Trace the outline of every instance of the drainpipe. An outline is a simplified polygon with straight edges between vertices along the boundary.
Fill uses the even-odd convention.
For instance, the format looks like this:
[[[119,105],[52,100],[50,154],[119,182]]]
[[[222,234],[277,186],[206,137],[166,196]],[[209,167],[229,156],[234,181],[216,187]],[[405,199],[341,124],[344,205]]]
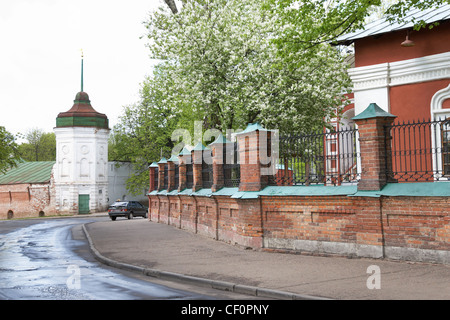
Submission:
[[[160,222],[160,218],[161,202],[160,197],[161,196],[157,195],[158,201],[158,206],[157,219],[158,224]]]
[[[219,211],[218,202],[216,197],[212,196],[213,199],[215,203],[216,207],[216,228],[215,232],[216,234],[215,239],[218,240],[219,240]]]
[[[192,196],[194,200],[195,204],[195,223],[194,221],[195,227],[195,232],[193,233],[197,234],[198,230],[198,213],[197,200],[195,196]]]
[[[380,218],[381,236],[382,254],[382,258],[385,258],[385,235],[383,219],[383,196],[380,196],[379,200],[380,204],[379,203],[380,209]]]
[[[261,215],[260,213],[261,223],[261,248],[262,248],[266,247],[264,245],[264,214],[262,202],[262,198],[263,197],[259,196],[260,209]]]
[[[179,224],[178,228],[181,229],[181,225],[182,213],[181,198],[180,195],[177,195],[179,202]]]

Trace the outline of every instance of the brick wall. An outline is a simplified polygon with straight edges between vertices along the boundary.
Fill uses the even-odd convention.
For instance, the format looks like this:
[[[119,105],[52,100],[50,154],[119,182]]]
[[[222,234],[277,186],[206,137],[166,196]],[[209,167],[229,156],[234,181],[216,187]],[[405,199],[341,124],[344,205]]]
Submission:
[[[7,214],[12,212],[14,218],[35,217],[42,215],[56,214],[56,210],[54,204],[51,200],[54,192],[52,184],[48,183],[49,184],[26,184],[4,185],[0,185],[0,219],[12,218]]]
[[[450,228],[449,199],[444,197],[422,197],[415,199],[409,197],[384,198],[382,211],[383,215],[385,245],[395,247],[407,247],[413,249],[450,250]]]
[[[365,155],[361,157],[362,175],[356,192],[340,193],[333,195],[329,188],[337,188],[323,186],[322,192],[311,195],[269,195],[259,191],[264,191],[266,177],[257,174],[263,166],[258,161],[254,146],[240,144],[240,158],[246,160],[246,165],[241,165],[241,183],[239,189],[228,188],[230,194],[224,195],[213,188],[208,194],[189,189],[171,192],[149,189],[149,220],[168,224],[232,244],[266,250],[305,252],[317,254],[378,258],[384,258],[445,263],[450,263],[450,198],[446,196],[400,195],[379,193],[388,182],[382,172],[391,163],[385,163],[384,150],[380,144],[385,142],[380,138],[382,124],[391,121],[390,117],[359,119],[361,150]],[[239,138],[245,143],[251,141],[257,143],[259,136],[256,130],[248,139],[244,136]],[[435,186],[449,190],[450,184],[445,182]],[[294,188],[278,186],[277,188]],[[297,188],[310,188],[304,186]]]
[[[221,196],[202,197],[185,195],[179,196],[150,196],[150,220],[168,224],[222,241],[243,246],[267,250],[305,252],[329,255],[335,254],[348,256],[442,262],[449,262],[450,244],[450,205],[448,197],[369,197],[347,196],[306,196],[284,197],[263,196],[258,199],[244,200]]]

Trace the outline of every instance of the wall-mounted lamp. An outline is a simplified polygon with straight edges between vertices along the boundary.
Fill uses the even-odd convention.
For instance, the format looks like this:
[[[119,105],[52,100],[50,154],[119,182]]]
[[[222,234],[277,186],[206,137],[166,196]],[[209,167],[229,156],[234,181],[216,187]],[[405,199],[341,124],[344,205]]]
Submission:
[[[409,30],[407,30],[407,33],[405,41],[404,40],[401,44],[402,47],[411,47],[415,45],[414,41],[410,40],[409,37]]]

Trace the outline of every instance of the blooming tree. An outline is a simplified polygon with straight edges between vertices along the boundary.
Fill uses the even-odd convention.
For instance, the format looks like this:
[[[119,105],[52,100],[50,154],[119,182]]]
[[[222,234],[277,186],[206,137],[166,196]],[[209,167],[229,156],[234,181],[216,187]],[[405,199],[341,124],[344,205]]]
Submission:
[[[196,115],[196,120],[202,120],[206,129],[214,127],[224,131],[228,128],[245,128],[247,123],[257,121],[269,128],[279,129],[283,131],[306,132],[323,125],[327,116],[335,115],[336,108],[342,105],[343,94],[350,85],[346,70],[348,68],[338,50],[326,43],[319,44],[312,47],[308,44],[303,46],[290,47],[282,46],[280,41],[292,30],[298,28],[279,14],[277,10],[270,10],[257,0],[214,0],[208,1],[186,1],[181,10],[174,10],[164,7],[152,14],[147,22],[149,46],[153,58],[159,59],[171,69],[170,78],[167,87],[167,98],[164,103],[190,108],[190,114]]]

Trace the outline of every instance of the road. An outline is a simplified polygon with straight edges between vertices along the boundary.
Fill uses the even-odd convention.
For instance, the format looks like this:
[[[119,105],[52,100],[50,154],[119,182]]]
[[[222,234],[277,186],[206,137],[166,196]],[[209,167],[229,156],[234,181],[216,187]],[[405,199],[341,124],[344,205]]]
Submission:
[[[175,285],[171,287],[150,281],[123,271],[110,268],[103,265],[96,261],[90,253],[85,237],[81,230],[81,225],[101,218],[62,218],[57,219],[44,219],[0,221],[0,299],[27,300],[123,300],[154,299],[174,300],[229,298],[229,296],[219,296],[213,292],[205,294],[197,291],[188,291],[181,289]]]

